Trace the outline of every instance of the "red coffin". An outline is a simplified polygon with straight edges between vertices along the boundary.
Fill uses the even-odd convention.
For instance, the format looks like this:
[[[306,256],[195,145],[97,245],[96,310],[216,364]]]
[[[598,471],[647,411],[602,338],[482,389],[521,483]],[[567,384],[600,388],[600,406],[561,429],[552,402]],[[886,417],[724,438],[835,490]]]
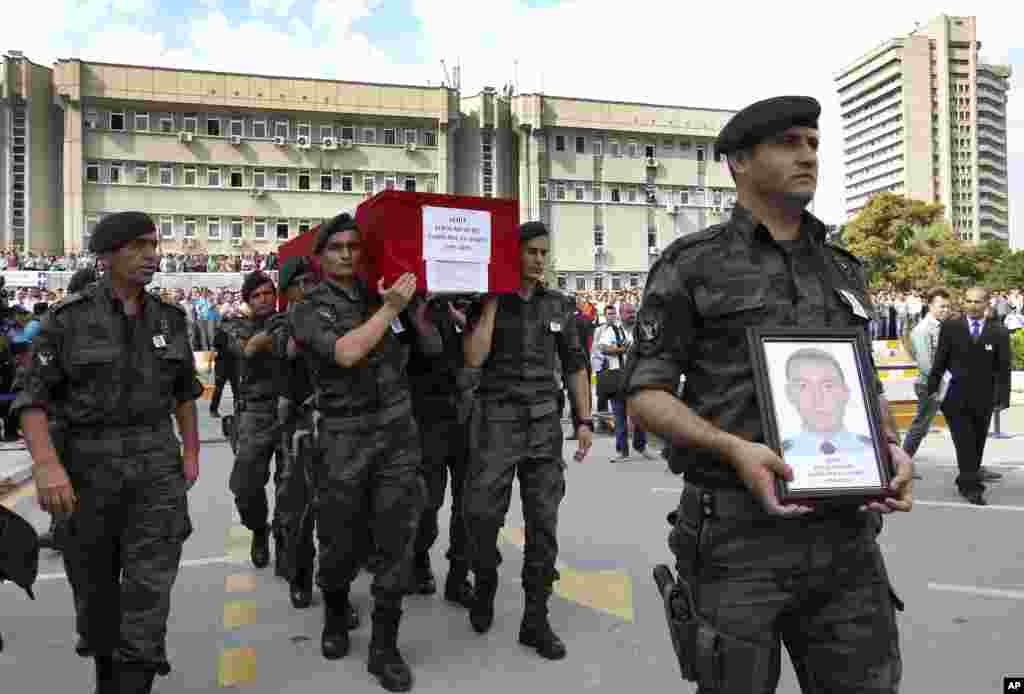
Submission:
[[[367,277],[371,287],[375,287],[380,277],[388,287],[404,272],[416,273],[418,292],[427,291],[427,260],[424,247],[424,208],[445,208],[490,213],[490,251],[487,272],[488,291],[494,293],[508,293],[517,291],[520,285],[518,226],[519,222],[519,204],[517,200],[459,196],[386,190],[358,205],[356,216],[368,252]]]

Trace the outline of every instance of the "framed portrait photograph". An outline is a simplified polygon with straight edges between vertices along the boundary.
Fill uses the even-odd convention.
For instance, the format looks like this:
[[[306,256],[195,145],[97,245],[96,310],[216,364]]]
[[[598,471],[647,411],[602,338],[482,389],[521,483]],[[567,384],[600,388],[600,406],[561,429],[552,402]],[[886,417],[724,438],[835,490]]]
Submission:
[[[777,329],[755,328],[748,331],[765,441],[794,471],[793,481],[777,481],[778,496],[783,503],[834,504],[859,504],[893,495],[888,486],[895,473],[888,444],[882,434],[878,400],[867,338],[860,329]]]

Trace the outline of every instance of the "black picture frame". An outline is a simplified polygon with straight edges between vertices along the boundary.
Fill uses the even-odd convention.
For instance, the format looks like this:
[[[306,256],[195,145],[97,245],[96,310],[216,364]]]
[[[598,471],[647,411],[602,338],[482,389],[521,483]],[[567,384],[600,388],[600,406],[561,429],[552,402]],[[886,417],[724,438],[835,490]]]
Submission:
[[[849,350],[857,372],[855,379],[839,366],[848,390],[859,387],[864,419],[860,424],[869,430],[869,435],[856,437],[866,445],[869,438],[879,483],[856,486],[848,484],[794,485],[781,479],[776,480],[776,489],[780,502],[785,504],[830,505],[863,504],[895,495],[889,487],[895,472],[889,444],[882,432],[880,407],[870,346],[865,331],[857,328],[830,328],[812,329],[790,328],[749,328],[747,333],[765,442],[789,464],[780,431],[778,394],[780,384],[773,384],[767,346],[792,343],[794,352],[803,347],[833,353],[838,350]],[[828,465],[829,456],[825,455],[826,462],[814,469],[821,475],[820,467]]]

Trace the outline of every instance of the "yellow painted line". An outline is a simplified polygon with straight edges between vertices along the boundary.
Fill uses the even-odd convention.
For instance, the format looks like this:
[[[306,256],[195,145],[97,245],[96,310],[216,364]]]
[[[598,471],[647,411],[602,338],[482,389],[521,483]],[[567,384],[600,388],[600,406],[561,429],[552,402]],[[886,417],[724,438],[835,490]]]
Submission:
[[[630,576],[618,571],[579,572],[571,569],[558,568],[562,578],[554,584],[554,590],[559,596],[583,606],[610,614],[630,623],[634,623],[632,580]]]
[[[255,581],[254,576],[247,574],[234,574],[226,577],[225,582],[225,591],[228,593],[250,593],[255,591]]]
[[[223,623],[225,631],[230,631],[240,627],[252,624],[256,621],[256,601],[252,600],[238,600],[225,603],[223,614]]]
[[[242,526],[234,526],[229,531],[226,546],[227,554],[231,559],[238,560],[244,560],[249,557],[251,544],[252,532]]]
[[[255,650],[251,648],[233,648],[224,650],[219,659],[218,668],[218,684],[222,688],[250,685],[256,680],[256,657]]]
[[[24,484],[5,495],[0,496],[0,504],[7,508],[8,510],[12,510],[19,501],[31,495],[35,495],[36,491],[34,483],[30,482]]]

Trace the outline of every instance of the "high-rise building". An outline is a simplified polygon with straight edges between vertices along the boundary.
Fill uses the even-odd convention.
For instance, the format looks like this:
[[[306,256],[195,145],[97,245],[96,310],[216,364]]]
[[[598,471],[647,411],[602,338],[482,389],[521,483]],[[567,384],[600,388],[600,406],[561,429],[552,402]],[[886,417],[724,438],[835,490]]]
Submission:
[[[12,50],[0,58],[0,243],[5,249],[14,247],[38,253],[60,248],[62,221],[61,135],[63,128],[63,112],[54,103],[52,69],[32,63],[19,51]]]
[[[975,17],[939,16],[904,37],[893,38],[862,56],[835,75],[843,119],[845,186],[845,207],[848,218],[853,216],[875,195],[889,190],[916,199],[944,204],[948,220],[962,239],[976,241],[991,239],[1009,240],[1009,221],[1007,173],[1006,105],[1011,69],[1007,66],[987,65],[980,61]]]

